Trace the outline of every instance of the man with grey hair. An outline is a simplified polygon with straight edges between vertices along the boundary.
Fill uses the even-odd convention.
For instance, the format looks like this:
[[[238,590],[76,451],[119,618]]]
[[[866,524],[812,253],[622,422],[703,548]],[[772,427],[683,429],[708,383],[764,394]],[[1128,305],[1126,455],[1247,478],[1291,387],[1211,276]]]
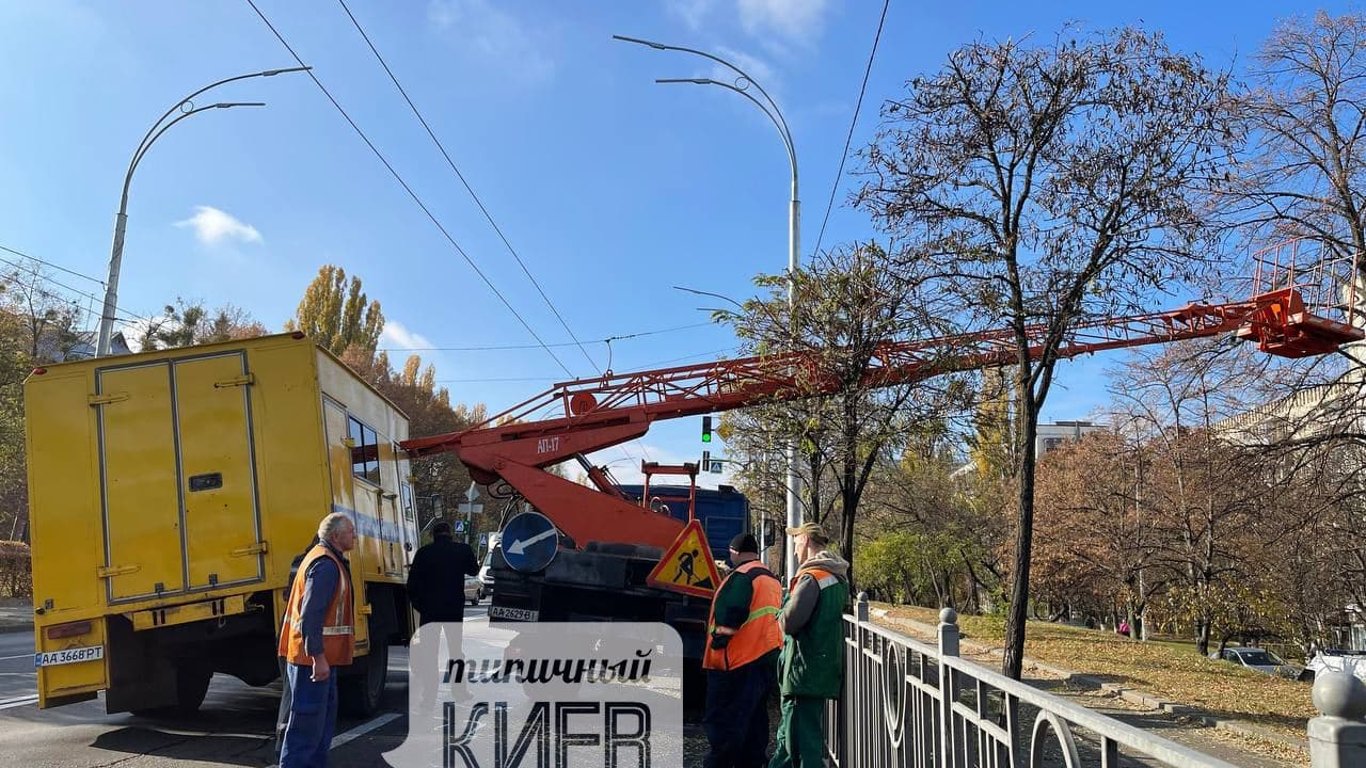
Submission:
[[[323,518],[318,527],[318,541],[300,563],[283,619],[278,651],[285,663],[287,687],[290,693],[289,717],[280,754],[280,768],[325,766],[335,725],[337,708],[337,676],[333,667],[350,665],[354,655],[354,602],[349,564],[344,555],[355,547],[356,533],[354,522],[346,513],[332,513]]]

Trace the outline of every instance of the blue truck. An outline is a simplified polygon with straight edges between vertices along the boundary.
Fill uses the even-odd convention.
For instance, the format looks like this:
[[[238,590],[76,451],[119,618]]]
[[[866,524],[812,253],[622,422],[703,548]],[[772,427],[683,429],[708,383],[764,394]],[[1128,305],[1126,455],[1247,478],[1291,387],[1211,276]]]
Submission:
[[[696,489],[696,516],[701,522],[713,555],[718,560],[724,560],[727,555],[727,548],[732,538],[743,531],[751,531],[750,511],[747,497],[732,486],[720,485],[716,490],[700,488]],[[688,522],[689,486],[651,484],[650,489],[651,500],[658,499],[667,507],[671,516],[683,522]],[[620,490],[633,500],[639,503],[645,487],[641,485],[619,485]]]

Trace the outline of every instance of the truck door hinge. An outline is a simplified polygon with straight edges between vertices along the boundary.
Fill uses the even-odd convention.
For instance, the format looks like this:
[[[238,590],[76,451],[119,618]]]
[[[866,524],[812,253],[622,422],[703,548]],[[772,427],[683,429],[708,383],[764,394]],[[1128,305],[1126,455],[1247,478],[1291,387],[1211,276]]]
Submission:
[[[126,565],[97,567],[97,576],[100,578],[111,578],[120,575],[128,574],[140,570],[140,565]]]
[[[120,402],[129,399],[129,394],[126,392],[115,392],[111,393],[90,395],[88,398],[88,403],[91,407]]]
[[[243,557],[268,553],[268,542],[264,541],[260,541],[252,545],[237,549],[231,550],[229,554],[234,557]]]
[[[215,388],[228,388],[242,386],[249,386],[255,383],[253,373],[248,373],[234,378],[217,381],[213,384]]]

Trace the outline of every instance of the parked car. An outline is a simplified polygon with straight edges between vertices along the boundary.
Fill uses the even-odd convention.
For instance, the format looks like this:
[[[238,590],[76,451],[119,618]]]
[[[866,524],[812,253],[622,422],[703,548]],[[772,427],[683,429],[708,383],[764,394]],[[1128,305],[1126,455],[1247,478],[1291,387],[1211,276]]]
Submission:
[[[1366,651],[1331,648],[1318,650],[1302,670],[1297,679],[1301,681],[1312,682],[1315,678],[1316,674],[1323,671],[1347,671],[1366,682]]]
[[[482,581],[476,576],[465,576],[464,585],[465,598],[471,606],[477,606],[484,596],[484,586]]]
[[[1296,667],[1289,664],[1267,649],[1251,647],[1225,647],[1223,651],[1210,654],[1211,659],[1227,661],[1260,672],[1294,678],[1298,676],[1301,671]]]
[[[484,584],[484,594],[488,594],[492,593],[494,579],[492,571],[492,564],[493,550],[498,546],[500,539],[500,534],[495,532],[489,534],[487,549],[477,577]]]

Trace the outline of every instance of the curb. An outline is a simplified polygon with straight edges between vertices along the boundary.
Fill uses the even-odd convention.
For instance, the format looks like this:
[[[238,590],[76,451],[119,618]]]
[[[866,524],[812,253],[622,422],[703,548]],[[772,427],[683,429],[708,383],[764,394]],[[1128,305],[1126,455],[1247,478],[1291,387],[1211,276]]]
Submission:
[[[1244,736],[1262,739],[1301,749],[1308,749],[1308,740],[1294,738],[1246,721],[1213,717],[1192,706],[1160,698],[1148,692],[1111,683],[1074,671],[1039,662],[1027,657],[1023,661],[1026,668],[1034,668],[1059,677],[1064,683],[1081,687],[1088,690],[1101,690],[1114,695],[1130,703],[1161,711],[1174,716],[1189,718],[1209,727]],[[891,621],[905,624],[932,636],[937,634],[937,627],[910,618],[894,617]],[[971,648],[974,652],[999,655],[1000,649],[960,637],[960,648]],[[870,617],[888,619],[887,609],[870,609]]]

